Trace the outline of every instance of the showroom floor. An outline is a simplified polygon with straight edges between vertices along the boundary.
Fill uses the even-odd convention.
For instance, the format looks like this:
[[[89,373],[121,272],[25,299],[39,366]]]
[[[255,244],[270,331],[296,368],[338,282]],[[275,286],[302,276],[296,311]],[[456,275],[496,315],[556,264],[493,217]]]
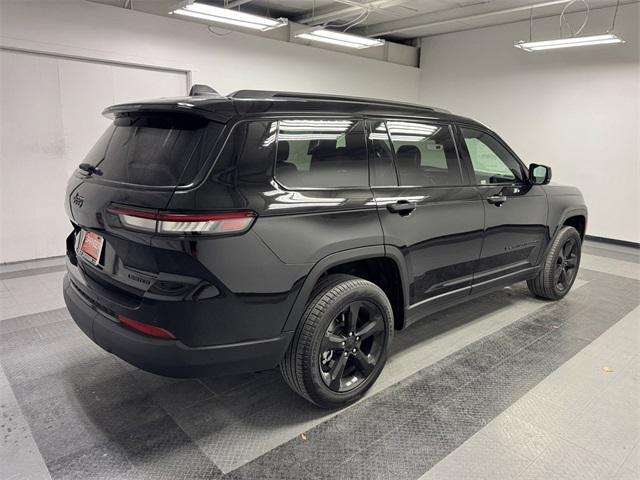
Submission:
[[[72,322],[61,299],[62,259],[55,259],[0,266],[0,368],[1,408],[0,478],[234,478],[261,479],[310,478],[477,479],[482,478],[635,479],[640,477],[640,253],[636,250],[588,242],[584,250],[581,272],[572,292],[561,302],[551,303],[532,298],[522,283],[434,316],[397,335],[390,360],[372,392],[357,405],[339,412],[321,411],[291,393],[275,371],[217,379],[168,379],[139,371],[96,347]]]

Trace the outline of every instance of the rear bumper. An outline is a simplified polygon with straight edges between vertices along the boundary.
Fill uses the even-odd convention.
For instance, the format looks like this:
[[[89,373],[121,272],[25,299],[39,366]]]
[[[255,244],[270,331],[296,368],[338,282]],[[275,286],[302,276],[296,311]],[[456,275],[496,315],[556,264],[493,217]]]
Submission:
[[[82,331],[100,347],[139,368],[160,375],[175,377],[193,377],[219,375],[248,372],[270,369],[278,364],[291,340],[292,332],[284,332],[279,337],[262,340],[212,346],[190,347],[177,340],[162,340],[140,334],[126,328],[94,307],[80,295],[69,279],[68,273],[64,280],[64,299],[73,319]]]

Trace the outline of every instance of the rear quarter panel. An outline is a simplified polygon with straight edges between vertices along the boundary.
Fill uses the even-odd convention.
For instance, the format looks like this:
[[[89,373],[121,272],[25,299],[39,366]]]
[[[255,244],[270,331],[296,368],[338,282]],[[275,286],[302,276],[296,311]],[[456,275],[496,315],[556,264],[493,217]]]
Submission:
[[[158,314],[164,317],[174,332],[178,332],[188,345],[210,345],[269,338],[273,338],[279,335],[303,281],[312,266],[304,264],[288,264],[279,259],[264,243],[254,231],[250,231],[242,235],[225,237],[201,238],[196,242],[183,238],[174,239],[158,235],[152,238],[152,247],[159,269],[164,275],[178,274],[198,278],[214,287],[217,294],[191,302],[182,302],[178,305],[164,304]]]
[[[382,245],[383,241],[381,226],[371,191],[367,188],[355,189],[301,190],[287,190],[277,187],[270,194],[270,200],[265,209],[264,216],[259,219],[254,228],[256,232],[282,261],[289,264],[314,264],[328,255],[338,252],[371,245]]]

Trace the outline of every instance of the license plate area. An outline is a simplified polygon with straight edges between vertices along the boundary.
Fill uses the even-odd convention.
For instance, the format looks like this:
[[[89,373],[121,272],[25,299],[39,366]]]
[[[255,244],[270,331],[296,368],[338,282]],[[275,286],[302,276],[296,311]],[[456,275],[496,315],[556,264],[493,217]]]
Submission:
[[[82,240],[79,252],[82,257],[90,263],[96,266],[99,265],[104,245],[104,238],[96,233],[85,230]]]

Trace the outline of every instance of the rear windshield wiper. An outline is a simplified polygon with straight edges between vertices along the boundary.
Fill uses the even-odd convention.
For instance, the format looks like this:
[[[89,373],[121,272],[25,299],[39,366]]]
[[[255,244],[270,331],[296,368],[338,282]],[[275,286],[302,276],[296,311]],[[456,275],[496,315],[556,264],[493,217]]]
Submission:
[[[91,174],[102,175],[103,173],[100,169],[95,166],[88,163],[81,163],[79,166],[80,169],[86,172],[91,175]]]

